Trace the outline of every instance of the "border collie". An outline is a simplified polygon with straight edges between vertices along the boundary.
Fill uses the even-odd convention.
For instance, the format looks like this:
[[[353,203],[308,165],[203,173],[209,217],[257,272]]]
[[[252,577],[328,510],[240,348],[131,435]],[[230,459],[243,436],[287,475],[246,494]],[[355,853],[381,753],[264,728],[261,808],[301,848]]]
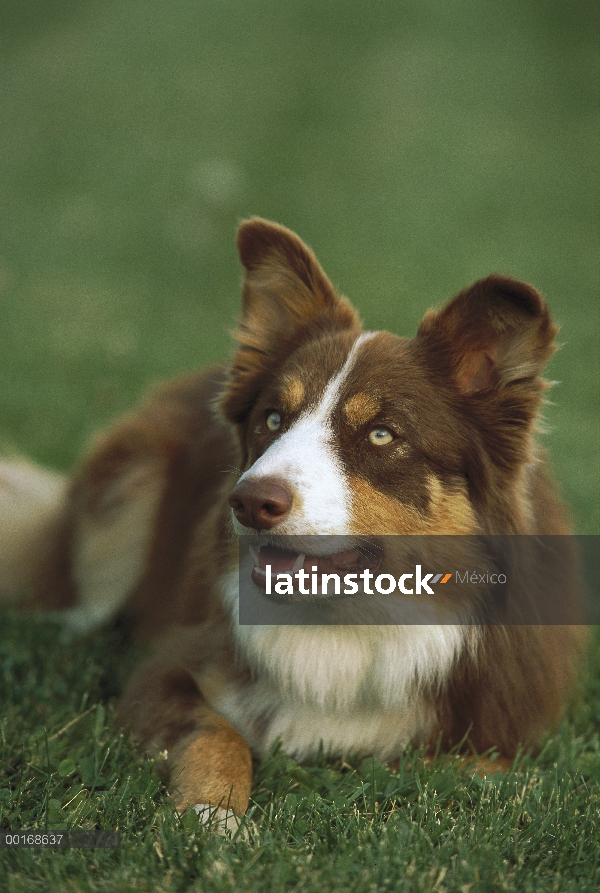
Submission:
[[[254,537],[249,585],[263,598],[265,571],[358,570],[366,565],[360,539],[538,535],[569,535],[570,525],[533,434],[546,385],[541,376],[558,330],[543,299],[531,285],[495,274],[477,282],[440,309],[427,311],[414,338],[363,330],[355,310],[335,290],[309,248],[292,231],[256,217],[240,224],[237,240],[244,276],[237,346],[229,365],[183,376],[155,390],[141,407],[99,437],[73,475],[66,480],[19,460],[0,463],[0,586],[6,601],[63,611],[71,624],[84,631],[118,617],[129,617],[140,638],[153,641],[152,655],[134,674],[120,700],[120,716],[144,747],[166,752],[178,808],[228,808],[243,815],[250,797],[252,754],[263,755],[277,739],[293,757],[304,761],[322,750],[331,757],[355,754],[393,760],[408,744],[451,747],[461,744],[479,754],[491,749],[510,761],[520,744],[532,747],[561,714],[572,678],[580,633],[572,626],[468,623],[240,624],[239,535]],[[334,552],[301,545],[310,537],[342,537]],[[577,590],[575,560],[563,570],[566,590]],[[393,556],[374,551],[378,570],[389,570]]]

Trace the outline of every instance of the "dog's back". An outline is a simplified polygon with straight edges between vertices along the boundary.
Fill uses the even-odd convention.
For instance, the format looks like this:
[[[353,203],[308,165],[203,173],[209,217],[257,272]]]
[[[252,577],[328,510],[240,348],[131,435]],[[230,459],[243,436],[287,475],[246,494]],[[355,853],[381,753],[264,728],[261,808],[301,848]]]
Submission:
[[[188,563],[192,536],[199,520],[215,511],[222,490],[237,473],[238,449],[231,431],[213,409],[223,384],[224,370],[217,368],[184,376],[154,390],[139,410],[126,416],[116,426],[97,438],[81,465],[69,480],[21,460],[0,463],[0,592],[5,603],[49,610],[66,610],[65,620],[83,632],[122,613],[132,621],[138,636],[146,638],[161,634],[173,622],[197,622],[205,618],[209,607],[198,598],[184,605],[180,596]]]

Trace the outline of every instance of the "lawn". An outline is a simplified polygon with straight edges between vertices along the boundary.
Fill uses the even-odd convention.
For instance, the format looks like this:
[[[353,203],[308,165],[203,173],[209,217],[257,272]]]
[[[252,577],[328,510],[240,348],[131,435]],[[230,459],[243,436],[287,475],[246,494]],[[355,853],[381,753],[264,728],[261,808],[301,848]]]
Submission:
[[[176,819],[157,771],[161,765],[141,758],[113,724],[111,700],[127,662],[114,656],[118,643],[111,633],[97,634],[84,641],[63,639],[57,625],[13,619],[5,622],[0,654],[2,700],[5,705],[1,739],[0,828],[120,828],[121,844],[117,850],[85,849],[41,853],[33,848],[0,852],[1,889],[16,893],[51,890],[62,891],[250,891],[431,891],[597,891],[600,876],[600,661],[596,655],[579,703],[534,759],[521,757],[511,772],[483,780],[442,757],[424,763],[421,753],[406,753],[395,772],[371,759],[350,764],[299,766],[281,753],[274,753],[258,767],[247,829],[231,841],[198,826],[195,814]]]
[[[368,326],[411,335],[424,311],[479,277],[498,270],[532,282],[545,294],[561,327],[561,349],[552,360],[548,377],[558,382],[545,409],[544,441],[579,534],[598,534],[599,255],[597,240],[597,7],[590,3],[459,0],[332,0],[216,2],[202,0],[7,0],[0,11],[0,447],[25,453],[57,469],[70,469],[93,432],[134,403],[151,382],[228,355],[241,275],[233,244],[236,221],[256,213],[293,227],[313,247],[333,281],[354,301]],[[596,890],[599,883],[600,638],[595,637],[581,699],[535,759],[523,757],[511,773],[482,782],[441,758],[425,764],[418,753],[407,754],[397,772],[376,764],[297,767],[279,752],[258,766],[249,834],[225,842],[171,813],[156,765],[141,759],[112,723],[113,700],[130,663],[109,631],[82,640],[63,640],[58,626],[13,617],[3,620],[0,660],[3,710],[0,827],[118,826],[124,834],[119,851],[0,852],[0,890],[153,890]]]

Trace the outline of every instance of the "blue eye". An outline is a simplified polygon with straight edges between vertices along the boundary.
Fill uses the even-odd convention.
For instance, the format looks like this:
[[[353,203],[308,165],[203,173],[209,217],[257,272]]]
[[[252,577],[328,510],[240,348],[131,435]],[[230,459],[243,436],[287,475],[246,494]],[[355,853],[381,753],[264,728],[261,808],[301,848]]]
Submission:
[[[278,431],[281,426],[281,417],[279,413],[275,411],[268,412],[266,419],[266,425],[269,431],[274,432]]]
[[[388,429],[384,427],[378,427],[371,430],[368,435],[368,439],[371,444],[377,446],[383,446],[389,444],[394,438],[393,433]]]

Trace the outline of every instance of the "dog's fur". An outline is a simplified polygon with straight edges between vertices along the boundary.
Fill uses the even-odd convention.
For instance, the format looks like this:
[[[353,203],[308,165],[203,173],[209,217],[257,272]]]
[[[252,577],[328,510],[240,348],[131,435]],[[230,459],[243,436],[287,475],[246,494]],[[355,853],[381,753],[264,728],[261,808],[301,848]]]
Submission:
[[[397,534],[567,534],[570,526],[547,472],[533,432],[545,386],[541,376],[557,331],[543,298],[529,285],[495,274],[472,285],[441,310],[427,312],[414,339],[364,332],[353,308],[335,292],[311,251],[290,230],[254,218],[240,225],[238,246],[245,273],[238,345],[230,366],[184,376],[153,392],[145,404],[97,440],[68,483],[20,461],[0,465],[0,589],[10,597],[28,589],[37,607],[64,610],[71,623],[85,630],[118,616],[130,617],[140,637],[156,642],[154,656],[135,673],[120,700],[120,715],[144,746],[166,751],[176,782],[178,807],[213,804],[246,811],[251,786],[251,752],[263,754],[276,739],[297,759],[308,758],[322,746],[328,755],[369,754],[392,759],[408,743],[451,746],[463,741],[480,753],[490,748],[511,759],[520,743],[533,746],[561,713],[571,681],[579,634],[565,626],[239,626],[237,619],[237,533],[370,535]],[[392,433],[391,441],[380,446],[367,439],[375,427]],[[265,421],[276,410],[282,429],[273,433]],[[289,506],[277,503],[283,487]]]

